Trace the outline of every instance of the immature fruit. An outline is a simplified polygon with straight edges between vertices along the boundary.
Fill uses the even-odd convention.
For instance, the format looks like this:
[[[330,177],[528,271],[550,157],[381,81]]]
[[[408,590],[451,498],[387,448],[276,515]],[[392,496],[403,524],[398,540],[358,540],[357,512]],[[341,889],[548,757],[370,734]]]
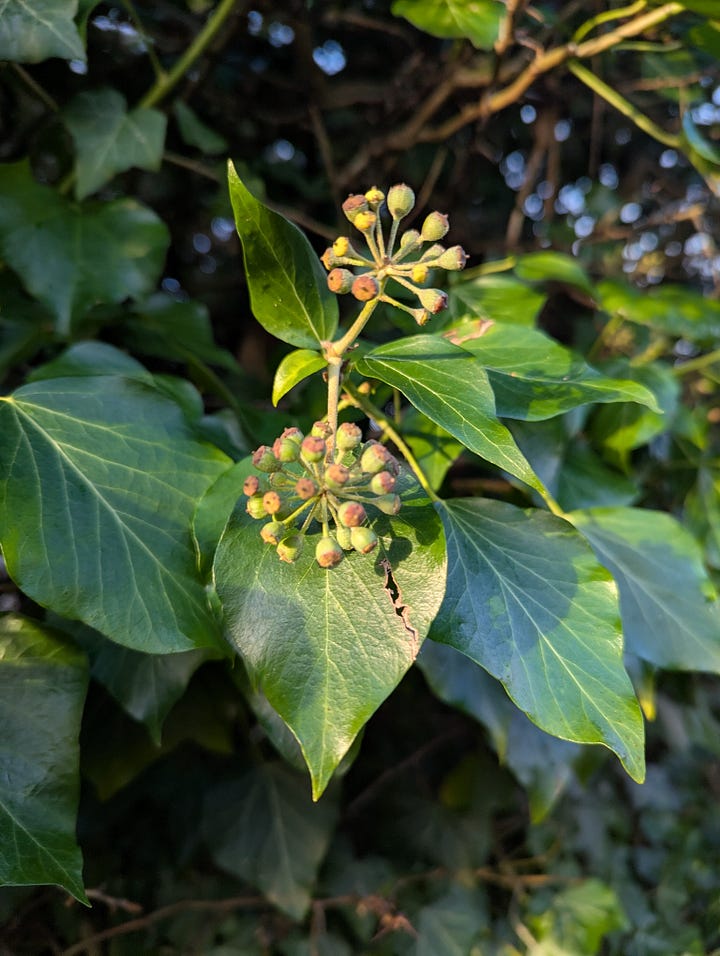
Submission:
[[[257,493],[259,489],[259,478],[255,475],[250,475],[245,480],[243,486],[243,493],[249,497]]]
[[[352,550],[353,547],[351,539],[351,531],[352,530],[341,525],[336,527],[336,536],[338,543],[343,550],[347,551]]]
[[[421,237],[423,241],[435,242],[443,238],[447,233],[449,229],[449,218],[444,214],[436,211],[429,214],[424,221],[421,232]]]
[[[273,452],[272,449],[265,445],[261,445],[253,454],[252,459],[253,466],[262,472],[269,473],[277,471],[281,466],[281,464]]]
[[[327,450],[324,439],[313,435],[309,435],[304,438],[301,445],[302,453],[303,457],[309,462],[317,463],[323,459]]]
[[[369,210],[369,204],[364,195],[356,194],[350,196],[343,202],[342,207],[344,213],[346,217],[351,223],[355,223],[358,214]]]
[[[438,259],[437,263],[440,268],[450,271],[455,271],[463,269],[467,261],[467,256],[464,250],[461,246],[457,245],[446,250]]]
[[[348,468],[340,464],[331,464],[325,471],[324,477],[326,486],[332,491],[340,491],[348,481],[350,476]]]
[[[387,207],[390,214],[394,219],[401,219],[409,214],[414,207],[415,203],[415,195],[413,191],[410,187],[403,183],[392,186],[389,190],[387,196]]]
[[[318,564],[324,568],[332,568],[338,565],[344,556],[343,550],[336,540],[329,536],[323,536],[319,541],[316,546],[315,556]]]
[[[341,524],[346,527],[351,528],[359,526],[365,521],[367,516],[364,507],[360,502],[352,501],[344,501],[338,509],[338,518]]]
[[[395,461],[393,457],[386,447],[377,442],[373,442],[365,448],[360,458],[360,466],[362,471],[366,474],[376,474],[387,469],[391,461]]]
[[[265,543],[276,546],[279,542],[287,533],[285,525],[277,521],[271,521],[262,526],[260,533],[261,537]]]
[[[401,507],[401,500],[399,496],[395,494],[389,494],[375,498],[372,503],[375,506],[384,513],[390,515],[396,515],[399,511]]]
[[[282,506],[282,501],[279,495],[274,491],[268,491],[263,495],[262,500],[263,507],[266,513],[273,516],[279,512]]]
[[[379,293],[379,283],[371,274],[364,274],[359,276],[353,281],[351,289],[353,296],[359,301],[368,301],[376,298]]]
[[[261,519],[268,516],[263,503],[263,496],[259,494],[249,496],[246,506],[247,513],[254,519]]]
[[[388,471],[384,470],[372,476],[370,483],[370,487],[373,493],[377,495],[385,495],[393,491],[396,481],[395,476]]]
[[[304,538],[301,534],[294,532],[281,539],[277,546],[277,553],[280,560],[289,563],[293,563],[298,557],[302,549],[304,542]]]
[[[350,538],[353,548],[361,554],[368,554],[378,545],[378,538],[374,531],[366,526],[354,527],[350,529]]]
[[[280,463],[287,463],[297,461],[300,454],[300,443],[288,437],[279,437],[274,442],[272,448],[273,453]]]
[[[402,249],[407,246],[416,244],[420,238],[420,234],[417,230],[409,230],[403,233],[400,239],[400,248]]]
[[[346,269],[342,268],[333,268],[327,276],[327,283],[329,290],[337,294],[344,294],[350,292],[355,277],[353,273]]]
[[[311,435],[325,439],[329,437],[331,433],[331,427],[327,421],[323,420],[319,420],[314,423],[311,430]]]
[[[341,424],[338,428],[336,436],[336,447],[344,452],[358,447],[362,440],[362,431],[355,423],[346,422]]]
[[[295,486],[295,492],[300,499],[305,501],[314,497],[318,492],[315,482],[306,477],[300,477]]]
[[[440,290],[433,289],[418,290],[417,295],[424,309],[433,314],[436,314],[446,308],[448,303],[448,298],[446,293]]]

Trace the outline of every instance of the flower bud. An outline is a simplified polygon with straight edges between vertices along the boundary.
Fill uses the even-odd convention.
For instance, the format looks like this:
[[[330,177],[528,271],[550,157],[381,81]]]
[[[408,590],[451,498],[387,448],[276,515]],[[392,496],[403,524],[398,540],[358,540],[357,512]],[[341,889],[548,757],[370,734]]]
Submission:
[[[393,457],[386,447],[376,441],[366,446],[360,458],[360,466],[362,471],[366,474],[376,474],[387,469],[389,464]]]
[[[378,545],[378,538],[375,532],[367,526],[355,527],[350,529],[350,538],[353,548],[361,554],[368,554]]]
[[[414,283],[423,284],[427,279],[429,269],[424,265],[415,265],[412,271],[411,278]]]
[[[427,262],[432,260],[436,260],[448,250],[440,243],[435,243],[424,251],[420,259],[421,262]]]
[[[356,217],[362,212],[366,212],[370,209],[368,202],[364,195],[359,194],[351,195],[342,203],[342,208],[346,217],[351,223],[355,223]]]
[[[354,297],[360,301],[368,301],[374,299],[379,293],[379,284],[373,275],[367,273],[357,277],[353,282],[351,291]]]
[[[344,236],[340,236],[333,242],[332,251],[335,255],[342,257],[346,256],[350,250],[350,243],[348,238]]]
[[[253,465],[259,470],[266,473],[270,473],[279,470],[281,464],[273,453],[272,449],[265,445],[262,445],[253,453],[252,460]]]
[[[262,498],[263,507],[266,513],[270,515],[275,515],[282,508],[282,501],[277,492],[271,490],[265,493]]]
[[[350,528],[360,526],[367,518],[364,506],[359,502],[353,501],[344,501],[338,509],[338,519],[343,526]]]
[[[245,480],[243,486],[243,493],[249,497],[258,493],[259,487],[259,478],[255,475],[250,475]]]
[[[335,442],[337,448],[343,451],[351,450],[359,446],[362,440],[362,431],[355,423],[345,422],[338,427]]]
[[[343,560],[344,554],[342,549],[335,539],[329,536],[323,536],[316,545],[315,555],[317,563],[324,568],[332,568],[336,566]]]
[[[303,458],[309,462],[320,462],[324,457],[327,450],[325,440],[317,436],[309,435],[303,439],[301,446],[302,454]]]
[[[448,298],[446,293],[440,290],[434,289],[420,289],[417,293],[419,299],[422,305],[429,313],[436,314],[446,308],[448,303]]]
[[[283,463],[288,463],[296,461],[299,457],[300,449],[300,444],[290,438],[279,437],[274,441],[272,450],[276,458]]]
[[[401,498],[396,494],[387,494],[379,497],[373,500],[373,504],[384,513],[388,515],[396,515],[399,511],[401,507]]]
[[[375,185],[365,193],[365,198],[372,207],[377,207],[385,198],[384,192],[377,187]]]
[[[421,237],[423,241],[435,242],[443,238],[447,233],[449,229],[449,218],[444,214],[436,211],[429,214],[424,221],[421,232]]]
[[[318,493],[318,489],[315,483],[312,479],[305,477],[300,477],[295,486],[295,493],[300,499],[306,501],[314,497]]]
[[[370,483],[370,487],[373,493],[377,495],[385,495],[393,491],[396,481],[395,476],[388,471],[382,471],[372,476]]]
[[[400,248],[402,249],[409,245],[415,245],[420,239],[420,233],[416,230],[412,229],[403,233],[400,239]]]
[[[411,310],[411,313],[416,322],[420,326],[424,326],[429,320],[431,316],[429,312],[422,308]]]
[[[376,225],[377,217],[375,213],[369,210],[358,213],[353,221],[353,225],[361,232],[368,232]]]
[[[329,290],[337,294],[346,294],[351,290],[355,277],[353,273],[346,269],[342,268],[333,268],[329,273],[327,277],[327,283]]]
[[[257,494],[249,497],[246,506],[246,512],[255,520],[264,518],[268,515],[264,507],[262,495]]]
[[[335,531],[338,544],[346,551],[352,550],[353,547],[351,539],[351,529],[338,524]]]
[[[392,186],[389,190],[387,196],[387,208],[393,218],[398,220],[404,218],[414,208],[415,202],[415,195],[412,188],[403,183]]]
[[[336,254],[333,248],[327,248],[320,258],[324,266],[328,271],[335,267],[343,264],[344,259]]]
[[[262,526],[260,533],[261,537],[265,543],[276,546],[282,538],[287,533],[287,529],[283,523],[276,521],[271,521]]]
[[[280,560],[289,563],[293,563],[298,557],[302,549],[304,542],[303,536],[300,533],[294,532],[281,539],[277,546],[277,553]]]
[[[455,271],[463,269],[467,261],[467,256],[464,250],[461,246],[457,245],[448,249],[438,258],[437,265],[441,268],[450,271]]]
[[[314,423],[311,430],[311,435],[325,439],[327,439],[330,435],[332,430],[330,424],[324,420],[319,420]]]
[[[348,481],[350,476],[348,468],[340,464],[332,464],[325,470],[324,479],[326,487],[332,491],[341,491]]]

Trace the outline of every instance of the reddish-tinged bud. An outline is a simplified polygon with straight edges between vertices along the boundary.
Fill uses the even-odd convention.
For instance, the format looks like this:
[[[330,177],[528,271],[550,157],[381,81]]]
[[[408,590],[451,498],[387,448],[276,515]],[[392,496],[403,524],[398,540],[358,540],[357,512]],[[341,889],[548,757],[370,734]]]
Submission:
[[[302,431],[297,426],[291,426],[284,429],[280,437],[283,438],[288,438],[300,444],[302,441],[304,436]]]
[[[354,297],[360,301],[368,301],[374,299],[379,293],[379,284],[373,275],[366,273],[355,278],[351,290]]]
[[[350,538],[353,548],[361,554],[368,554],[378,545],[378,538],[374,531],[366,526],[361,527],[353,527],[350,531]]]
[[[327,248],[320,258],[322,263],[328,271],[337,266],[342,264],[343,260],[335,252],[333,248]]]
[[[423,241],[435,242],[443,238],[447,233],[449,229],[449,218],[444,214],[436,211],[429,214],[424,221],[421,232],[421,237]]]
[[[360,458],[360,466],[362,471],[367,474],[376,474],[387,469],[390,462],[395,460],[386,447],[374,441],[365,448]]]
[[[325,439],[329,437],[332,431],[330,424],[326,421],[320,420],[314,423],[311,430],[311,435]]]
[[[326,486],[332,491],[340,491],[348,481],[350,476],[348,468],[340,464],[331,464],[325,471],[324,478]]]
[[[342,203],[342,208],[346,217],[351,223],[355,223],[358,214],[369,210],[369,205],[367,200],[364,195],[358,194],[351,195]]]
[[[448,298],[446,293],[440,290],[434,289],[427,289],[423,290],[418,290],[417,295],[422,305],[429,313],[436,314],[446,308],[448,303]]]
[[[461,246],[457,245],[446,250],[438,259],[437,263],[440,268],[450,271],[457,271],[463,269],[467,261],[467,256],[464,250]]]
[[[369,210],[357,214],[352,224],[361,232],[367,232],[374,228],[377,221],[377,217],[375,213]]]
[[[252,459],[253,466],[262,472],[269,473],[277,471],[281,466],[281,464],[273,452],[272,449],[265,445],[261,445],[253,454]]]
[[[274,441],[272,450],[276,458],[283,463],[288,463],[296,461],[299,457],[300,451],[300,444],[292,439],[280,437]]]
[[[377,207],[385,198],[384,192],[377,187],[375,185],[365,193],[365,198],[372,207]]]
[[[300,553],[304,543],[304,539],[302,535],[298,533],[291,533],[280,540],[277,546],[277,553],[280,560],[288,563],[292,563],[296,560]]]
[[[262,498],[263,507],[266,513],[273,516],[279,512],[282,506],[282,500],[276,491],[267,491]]]
[[[250,496],[257,494],[259,487],[259,478],[255,475],[250,475],[245,480],[243,486],[243,491],[245,495]]]
[[[333,268],[327,276],[327,284],[329,289],[336,294],[346,294],[351,290],[355,277],[353,273],[346,269],[340,268]]]
[[[388,471],[382,471],[372,476],[370,483],[370,487],[373,493],[377,495],[384,495],[392,492],[396,483],[396,477]]]
[[[246,506],[246,511],[252,518],[257,520],[266,517],[267,513],[264,507],[262,495],[257,494],[249,497]]]
[[[318,492],[318,489],[314,481],[305,477],[301,477],[297,482],[295,486],[295,492],[301,500],[308,500],[315,496]]]
[[[287,531],[285,525],[277,521],[272,521],[267,523],[261,528],[260,533],[261,537],[265,543],[276,546],[282,538],[286,535]]]
[[[365,509],[361,503],[354,501],[344,501],[338,509],[338,519],[343,526],[350,528],[360,526],[365,521],[367,517]]]
[[[318,564],[324,568],[332,568],[336,566],[343,560],[344,554],[342,549],[338,543],[330,536],[323,536],[316,545],[315,557]]]
[[[362,431],[356,424],[348,422],[344,422],[338,428],[336,436],[336,447],[344,452],[358,447],[362,440]]]
[[[317,436],[309,435],[303,439],[301,446],[302,456],[309,462],[318,462],[322,460],[325,455],[327,450],[325,440]]]
[[[339,236],[334,242],[332,248],[332,252],[341,257],[346,256],[350,250],[350,243],[348,238],[344,236]]]
[[[395,219],[401,219],[409,214],[414,207],[415,203],[415,195],[413,191],[410,187],[403,183],[392,186],[389,190],[387,196],[387,208],[391,215]]]
[[[399,496],[395,494],[388,494],[374,499],[372,503],[375,506],[384,513],[390,515],[396,515],[399,511],[401,507],[401,500]]]

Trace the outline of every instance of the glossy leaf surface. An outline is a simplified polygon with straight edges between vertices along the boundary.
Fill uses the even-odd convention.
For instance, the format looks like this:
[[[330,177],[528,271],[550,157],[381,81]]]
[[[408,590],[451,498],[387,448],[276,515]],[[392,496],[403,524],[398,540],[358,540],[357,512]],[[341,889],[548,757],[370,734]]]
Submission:
[[[584,540],[565,521],[543,512],[519,509],[498,501],[479,499],[454,499],[438,505],[446,533],[448,552],[448,582],[446,596],[433,629],[433,638],[457,648],[502,682],[513,701],[542,729],[564,739],[584,743],[602,743],[616,753],[633,779],[644,778],[643,722],[623,660],[616,587],[608,572],[598,564]]]
[[[241,239],[253,313],[267,331],[284,341],[299,348],[313,348],[332,337],[337,327],[338,311],[336,297],[328,290],[324,271],[317,256],[305,236],[292,224],[257,200],[247,189],[230,162],[228,169],[230,194],[237,230]]]
[[[2,727],[2,743],[0,747],[0,883],[13,885],[58,884],[78,899],[87,903],[82,880],[82,857],[75,840],[75,821],[80,789],[78,736],[88,680],[87,662],[84,655],[51,630],[19,615],[11,614],[0,617],[0,723]]]
[[[77,0],[5,0],[0,11],[0,60],[36,63],[51,57],[85,60],[85,53],[83,43],[73,20],[77,7]]]
[[[479,49],[490,49],[497,38],[501,21],[505,13],[503,5],[495,0],[436,0],[432,3],[422,0],[395,0],[392,6],[393,15],[404,17],[420,29],[435,36],[442,37],[469,39]]]
[[[116,377],[56,379],[29,385],[0,401],[0,538],[9,573],[27,595],[62,615],[85,622],[120,644],[146,652],[165,653],[218,644],[219,637],[197,570],[189,527],[197,500],[229,463],[222,453],[193,439],[179,408],[145,383]]]
[[[277,406],[281,398],[300,382],[311,375],[327,366],[327,361],[319,352],[307,349],[298,349],[285,356],[278,365],[274,378],[272,396],[273,405]]]

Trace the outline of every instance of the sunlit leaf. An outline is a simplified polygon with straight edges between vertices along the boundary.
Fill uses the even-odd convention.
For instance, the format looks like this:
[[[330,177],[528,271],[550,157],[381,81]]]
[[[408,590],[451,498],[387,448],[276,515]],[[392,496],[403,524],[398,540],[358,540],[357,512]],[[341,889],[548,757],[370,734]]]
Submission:
[[[436,0],[430,3],[425,0],[395,0],[392,6],[392,14],[404,17],[420,29],[437,37],[464,38],[469,39],[479,49],[491,49],[498,36],[500,24],[505,14],[505,6],[496,0]]]
[[[296,385],[311,375],[327,366],[327,361],[319,352],[307,349],[299,349],[290,353],[283,358],[277,368],[274,379],[272,395],[272,403],[276,406],[282,397],[286,394]]]

